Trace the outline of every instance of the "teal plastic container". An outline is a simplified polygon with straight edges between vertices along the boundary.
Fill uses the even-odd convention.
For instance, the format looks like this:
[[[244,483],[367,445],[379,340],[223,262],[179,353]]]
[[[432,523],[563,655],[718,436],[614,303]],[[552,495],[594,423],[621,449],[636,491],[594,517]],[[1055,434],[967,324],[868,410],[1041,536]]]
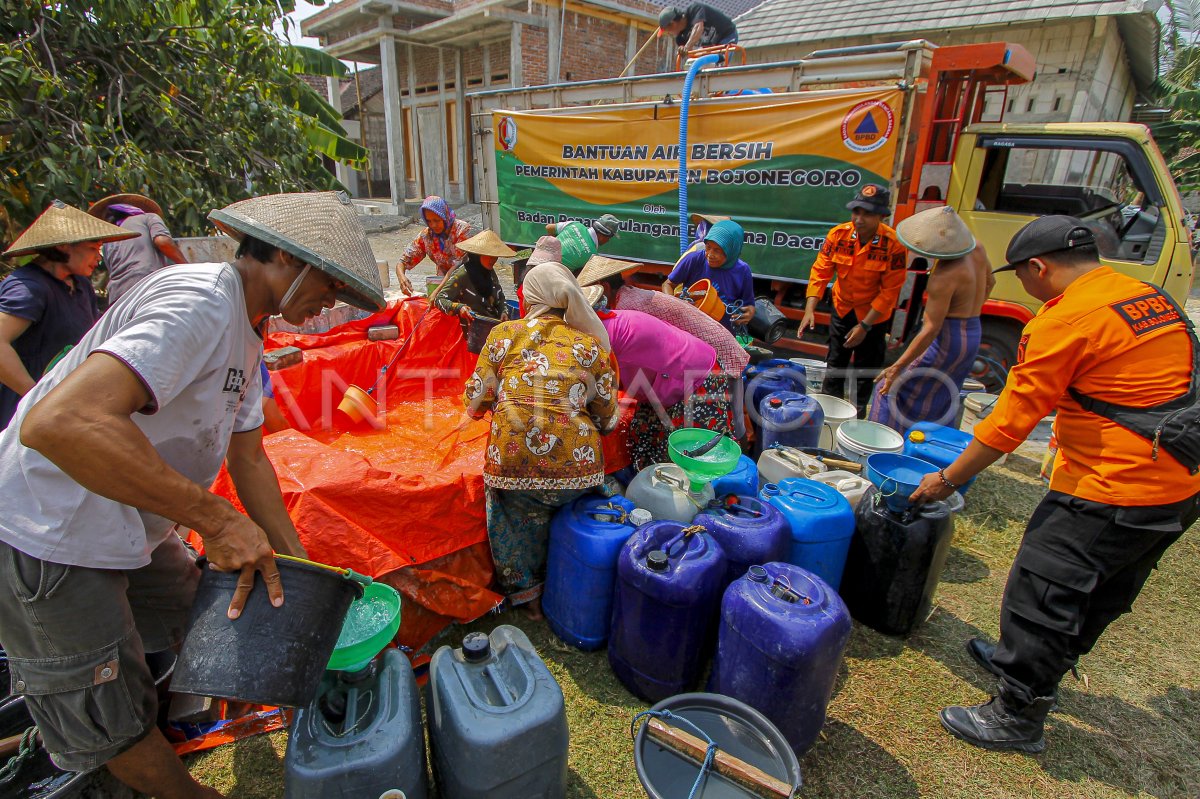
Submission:
[[[427,793],[424,739],[417,686],[409,660],[399,650],[391,649],[357,672],[326,672],[315,700],[307,707],[297,710],[290,728],[284,764],[284,799],[374,799],[396,789],[409,799],[425,799]]]
[[[778,484],[766,484],[760,492],[760,499],[779,509],[788,521],[791,531],[791,549],[785,561],[816,574],[836,591],[839,587],[854,529],[854,511],[848,500],[833,487],[805,478],[794,477],[781,479]]]
[[[489,634],[469,633],[460,648],[440,647],[430,663],[427,704],[430,744],[439,795],[448,799],[559,799],[565,795],[568,766],[568,731],[563,693],[525,634],[517,628],[503,624]]]

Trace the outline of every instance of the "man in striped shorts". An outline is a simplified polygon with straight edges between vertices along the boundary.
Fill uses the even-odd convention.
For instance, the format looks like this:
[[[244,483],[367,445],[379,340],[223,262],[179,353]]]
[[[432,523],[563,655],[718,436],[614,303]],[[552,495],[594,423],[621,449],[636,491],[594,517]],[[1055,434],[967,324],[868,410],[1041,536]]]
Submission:
[[[975,359],[981,337],[980,312],[995,282],[987,256],[953,208],[945,206],[920,212],[897,224],[896,235],[909,251],[935,261],[929,276],[922,328],[899,359],[878,376],[872,400],[869,418],[903,433],[922,420],[946,425],[953,418],[959,393]]]

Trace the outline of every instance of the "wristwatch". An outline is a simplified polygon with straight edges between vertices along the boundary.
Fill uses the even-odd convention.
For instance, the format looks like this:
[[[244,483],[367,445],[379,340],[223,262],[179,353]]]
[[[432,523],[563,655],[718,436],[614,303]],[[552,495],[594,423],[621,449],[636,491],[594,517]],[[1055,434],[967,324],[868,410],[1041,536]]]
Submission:
[[[872,324],[868,323],[864,321],[859,321],[859,326],[863,328],[864,332],[869,332],[872,328]]]

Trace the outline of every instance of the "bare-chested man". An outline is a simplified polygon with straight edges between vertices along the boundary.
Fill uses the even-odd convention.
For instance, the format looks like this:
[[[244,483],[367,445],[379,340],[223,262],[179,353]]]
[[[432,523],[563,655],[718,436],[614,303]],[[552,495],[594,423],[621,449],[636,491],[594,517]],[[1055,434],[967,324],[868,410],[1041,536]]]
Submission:
[[[922,421],[944,424],[952,418],[961,387],[974,362],[981,336],[980,315],[983,305],[995,282],[987,256],[953,208],[946,206],[917,213],[897,225],[896,235],[909,251],[936,260],[930,271],[922,328],[900,358],[877,377],[869,419],[903,432]]]

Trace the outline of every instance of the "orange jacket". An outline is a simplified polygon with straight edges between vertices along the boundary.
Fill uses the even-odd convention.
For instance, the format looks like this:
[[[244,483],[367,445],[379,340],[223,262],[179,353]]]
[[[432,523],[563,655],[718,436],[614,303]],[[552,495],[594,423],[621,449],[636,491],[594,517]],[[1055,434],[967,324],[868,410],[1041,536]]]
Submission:
[[[865,247],[859,247],[852,222],[846,222],[830,230],[811,270],[806,297],[821,297],[830,280],[836,275],[837,279],[833,286],[833,302],[838,315],[843,316],[853,310],[860,321],[872,307],[881,314],[879,323],[891,318],[907,275],[906,268],[907,254],[892,228],[881,223],[873,240]]]
[[[1103,401],[1135,407],[1149,407],[1179,397],[1188,391],[1192,360],[1191,345],[1183,322],[1159,293],[1142,282],[1102,266],[1073,281],[1062,295],[1047,302],[1023,332],[1015,365],[991,414],[974,428],[974,437],[988,446],[1007,452],[1016,448],[1043,417],[1056,408],[1055,432],[1059,447],[1049,488],[1084,499],[1116,505],[1139,506],[1166,504],[1182,500],[1200,492],[1200,475],[1193,476],[1165,450],[1153,461],[1151,442],[1107,419],[1083,410],[1067,393],[1068,386]]]

